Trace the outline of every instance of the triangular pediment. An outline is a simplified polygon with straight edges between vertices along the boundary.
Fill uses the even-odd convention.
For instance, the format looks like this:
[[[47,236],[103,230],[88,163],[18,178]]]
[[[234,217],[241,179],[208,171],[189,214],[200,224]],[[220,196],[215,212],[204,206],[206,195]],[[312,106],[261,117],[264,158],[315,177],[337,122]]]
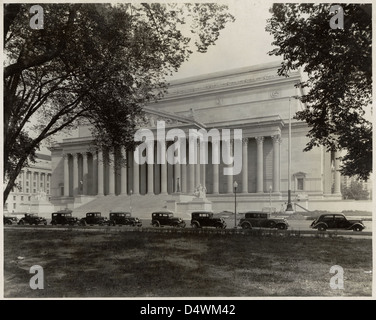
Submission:
[[[194,119],[193,112],[191,117],[187,116],[177,115],[176,114],[158,110],[148,107],[144,107],[145,114],[141,122],[140,121],[140,126],[148,128],[157,128],[157,121],[164,121],[166,126],[182,126],[191,125],[194,127],[200,127],[204,128],[205,126],[201,123]]]

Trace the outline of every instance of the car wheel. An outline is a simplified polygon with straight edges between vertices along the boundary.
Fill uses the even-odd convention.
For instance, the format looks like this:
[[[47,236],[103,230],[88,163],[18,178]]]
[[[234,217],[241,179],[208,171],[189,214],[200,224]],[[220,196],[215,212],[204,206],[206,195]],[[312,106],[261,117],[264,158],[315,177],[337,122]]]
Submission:
[[[57,223],[55,221],[51,221],[51,225],[54,225],[54,227]]]
[[[190,226],[193,226],[191,227],[195,229],[199,228],[198,224],[196,223],[194,223]]]
[[[152,224],[153,227],[159,227],[160,225],[161,224],[157,221],[154,221]]]
[[[285,230],[286,229],[286,225],[282,224],[280,224],[276,227],[280,230]]]
[[[244,223],[240,226],[244,229],[251,229],[252,228],[250,224],[248,223]]]
[[[47,221],[46,222],[45,220],[44,225],[47,225]]]
[[[359,232],[363,230],[360,226],[354,226],[353,229],[353,231]]]
[[[80,221],[80,223],[81,226],[86,226],[87,224],[88,223],[84,220]]]
[[[218,229],[222,229],[224,227],[220,224],[218,224],[214,226],[216,227],[214,228]]]
[[[6,225],[7,224],[8,225],[12,225],[12,222],[11,221],[7,221]]]
[[[276,227],[276,223],[273,221],[272,221],[268,223],[268,227],[271,228],[275,228]]]
[[[326,231],[326,229],[327,229],[325,225],[320,225],[318,228],[319,231]]]
[[[19,223],[19,225],[24,225],[25,224],[24,220],[20,220]]]

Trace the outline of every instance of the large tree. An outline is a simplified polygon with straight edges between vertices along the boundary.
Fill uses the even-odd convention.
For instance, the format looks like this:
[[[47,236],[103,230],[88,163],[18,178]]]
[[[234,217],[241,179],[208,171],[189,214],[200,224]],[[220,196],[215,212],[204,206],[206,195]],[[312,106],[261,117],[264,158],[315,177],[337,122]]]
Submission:
[[[42,142],[63,130],[69,130],[83,121],[92,125],[95,146],[115,149],[120,146],[134,148],[133,133],[143,114],[142,107],[148,102],[160,99],[167,89],[166,77],[176,71],[184,61],[188,59],[195,47],[198,52],[205,52],[209,46],[214,44],[225,25],[234,19],[225,6],[214,4],[141,4],[137,5],[123,4],[46,4],[41,5],[44,11],[44,27],[36,30],[29,27],[31,4],[4,4],[4,51],[7,59],[4,68],[4,177],[7,183],[4,193],[4,203],[15,184],[15,180],[22,168],[35,159],[35,154]]]
[[[308,133],[310,140],[305,149],[306,152],[316,146],[322,145],[332,151],[341,151],[346,154],[342,157],[341,173],[348,176],[357,176],[363,179],[368,179],[372,169],[372,125],[370,121],[372,85],[372,50],[371,46],[372,30],[371,5],[343,4],[344,22],[343,29],[339,28],[335,29],[330,27],[330,20],[337,18],[330,12],[331,4],[313,4],[274,4],[271,9],[272,17],[268,20],[266,29],[275,37],[272,44],[277,47],[268,53],[271,55],[282,56],[283,62],[278,74],[287,76],[290,70],[301,68],[308,77],[297,85],[303,89],[304,94],[298,98],[304,103],[305,109],[296,113],[295,119],[306,121],[310,129]]]

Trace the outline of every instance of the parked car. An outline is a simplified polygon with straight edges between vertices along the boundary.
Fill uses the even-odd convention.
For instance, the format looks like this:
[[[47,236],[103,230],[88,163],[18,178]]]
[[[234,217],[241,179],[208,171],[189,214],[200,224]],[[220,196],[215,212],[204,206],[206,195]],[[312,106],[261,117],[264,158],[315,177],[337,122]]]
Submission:
[[[191,213],[191,226],[192,228],[213,227],[220,229],[225,229],[227,225],[223,218],[215,218],[213,212],[205,211],[197,211]]]
[[[341,229],[357,231],[362,231],[365,227],[361,220],[348,220],[345,215],[341,214],[321,214],[318,218],[314,220],[310,226],[311,228],[316,229],[320,231],[324,231],[328,229]]]
[[[77,217],[73,217],[71,211],[59,211],[51,214],[51,224],[54,225],[60,224],[63,225],[74,225],[78,224],[79,220]]]
[[[88,212],[90,213],[86,213],[86,217],[81,219],[80,218],[79,224],[82,225],[107,225],[109,224],[109,220],[101,215],[101,212]]]
[[[239,226],[240,226],[244,229],[250,229],[254,227],[269,228],[276,228],[282,230],[286,229],[290,226],[289,225],[286,219],[282,218],[276,218],[272,217],[270,213],[260,212],[256,211],[252,211],[250,212],[246,212],[244,218],[240,219]]]
[[[142,223],[139,218],[135,217],[132,217],[130,212],[110,212],[109,217],[109,224],[112,225],[126,225],[142,227]]]
[[[3,219],[3,223],[4,225],[8,225],[17,224],[18,220],[18,218],[16,217],[4,216]]]
[[[18,222],[19,225],[29,224],[30,225],[38,225],[40,224],[47,225],[47,220],[44,218],[40,217],[37,215],[36,214],[26,213],[23,218],[21,218]]]
[[[186,224],[181,218],[175,217],[174,216],[173,212],[169,211],[158,211],[152,213],[152,223],[151,221],[152,226],[156,227],[165,226],[171,226],[185,228]]]

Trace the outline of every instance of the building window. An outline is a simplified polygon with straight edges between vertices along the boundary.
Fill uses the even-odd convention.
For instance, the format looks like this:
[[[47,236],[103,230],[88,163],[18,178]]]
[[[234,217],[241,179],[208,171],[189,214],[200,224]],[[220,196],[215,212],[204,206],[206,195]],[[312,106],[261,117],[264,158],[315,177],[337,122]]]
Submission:
[[[26,185],[28,188],[29,184],[29,181],[26,181]]]
[[[33,183],[33,187],[36,187],[36,182],[34,181]]]
[[[7,210],[8,208],[8,203],[5,203],[4,205],[4,209]]]
[[[304,189],[304,178],[297,178],[297,190],[299,191],[303,191]]]
[[[29,188],[26,188],[26,193],[29,193]]]
[[[36,193],[36,189],[33,189],[33,193]]]
[[[16,201],[16,196],[13,196],[13,200]]]
[[[50,181],[50,175],[47,175],[47,181]]]
[[[41,182],[40,185],[40,187],[43,187],[43,182]]]
[[[21,201],[25,200],[24,199],[24,196],[21,196]]]
[[[31,196],[28,196],[28,201],[31,201]]]
[[[50,187],[49,183],[47,183],[46,186],[48,189]]]
[[[13,203],[13,209],[16,209],[16,203]]]
[[[295,186],[295,191],[298,192],[307,191],[305,190],[306,188],[305,183],[306,177],[306,173],[302,172],[298,172],[293,175],[294,176]]]

